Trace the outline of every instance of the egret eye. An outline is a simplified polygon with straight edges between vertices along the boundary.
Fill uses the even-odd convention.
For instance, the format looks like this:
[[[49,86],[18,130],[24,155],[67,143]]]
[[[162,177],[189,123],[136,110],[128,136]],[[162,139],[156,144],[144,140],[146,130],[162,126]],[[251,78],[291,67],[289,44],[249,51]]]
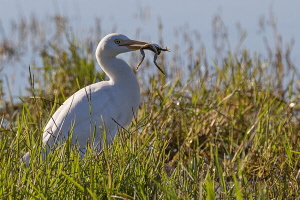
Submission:
[[[114,42],[119,45],[121,43],[120,39],[115,39]]]

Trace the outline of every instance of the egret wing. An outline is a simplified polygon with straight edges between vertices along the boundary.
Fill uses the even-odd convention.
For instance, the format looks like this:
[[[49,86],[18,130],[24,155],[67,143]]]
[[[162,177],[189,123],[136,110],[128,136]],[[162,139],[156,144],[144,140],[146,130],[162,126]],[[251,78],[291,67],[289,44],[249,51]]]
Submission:
[[[111,118],[116,118],[118,114],[112,105],[117,105],[111,102],[117,100],[117,95],[114,90],[112,90],[110,85],[105,82],[101,82],[86,87],[80,90],[67,99],[53,115],[46,126],[43,135],[43,142],[48,144],[51,146],[62,139],[66,139],[70,133],[73,133],[73,139],[78,141],[80,146],[84,146],[93,133],[99,141],[99,136],[104,127],[106,131],[110,133],[114,136],[117,129],[117,124]],[[105,122],[105,125],[102,123]]]

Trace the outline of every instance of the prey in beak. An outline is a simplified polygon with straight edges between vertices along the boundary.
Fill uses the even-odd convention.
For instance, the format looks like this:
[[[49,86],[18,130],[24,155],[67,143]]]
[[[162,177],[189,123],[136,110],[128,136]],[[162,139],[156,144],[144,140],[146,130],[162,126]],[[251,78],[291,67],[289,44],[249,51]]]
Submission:
[[[150,43],[149,45],[149,43],[145,45],[141,48],[140,49],[141,55],[142,53],[142,58],[140,62],[139,62],[137,67],[136,69],[137,71],[139,67],[143,61],[145,57],[144,49],[150,50],[150,51],[154,52],[155,56],[154,54],[154,59],[153,61],[157,68],[165,75],[164,71],[160,68],[156,62],[157,58],[157,57],[161,52],[162,51],[169,51],[171,50],[167,47],[165,48],[161,48],[158,44]]]
[[[139,50],[139,48],[142,55],[142,58],[137,67],[136,69],[137,71],[139,66],[140,66],[143,61],[145,57],[144,49],[150,50],[150,51],[154,52],[154,59],[153,61],[157,68],[165,75],[164,71],[160,68],[156,62],[157,57],[161,52],[162,51],[170,51],[167,46],[165,49],[156,44],[143,42],[134,40],[128,40],[116,39],[115,42],[117,44],[120,46],[125,46],[130,49],[135,50]]]

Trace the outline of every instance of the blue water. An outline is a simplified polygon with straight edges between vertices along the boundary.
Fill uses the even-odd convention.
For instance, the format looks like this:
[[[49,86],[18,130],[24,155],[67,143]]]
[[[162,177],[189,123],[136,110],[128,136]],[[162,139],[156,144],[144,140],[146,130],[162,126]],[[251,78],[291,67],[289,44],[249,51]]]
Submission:
[[[155,0],[150,1],[136,0],[120,1],[114,0],[106,1],[100,0],[81,1],[83,0],[46,1],[28,0],[24,1],[18,0],[0,0],[0,18],[6,37],[10,37],[10,32],[11,22],[34,15],[47,26],[47,21],[57,14],[67,17],[74,32],[78,38],[84,38],[88,34],[88,30],[95,25],[95,18],[101,19],[102,30],[104,35],[111,32],[117,32],[122,33],[133,39],[137,39],[145,41],[158,41],[158,33],[157,28],[160,21],[163,25],[163,30],[162,34],[165,44],[171,47],[176,44],[185,48],[184,39],[176,37],[176,32],[190,32],[192,35],[195,31],[200,33],[200,42],[205,45],[208,58],[215,58],[215,51],[213,47],[212,26],[212,21],[216,15],[220,15],[226,27],[230,44],[230,48],[234,49],[239,40],[240,33],[237,28],[239,23],[241,29],[247,31],[247,37],[241,46],[253,52],[256,51],[265,55],[267,52],[263,42],[263,36],[267,37],[272,48],[274,48],[274,33],[270,26],[262,33],[259,25],[260,19],[270,19],[270,12],[274,16],[277,24],[278,30],[282,37],[284,45],[288,43],[293,39],[295,42],[291,57],[296,66],[300,66],[299,51],[300,53],[300,26],[299,22],[300,16],[300,1],[289,1],[269,0],[261,1],[257,0],[247,1],[230,0],[224,1],[184,1],[167,0],[163,1]],[[4,90],[7,94],[9,84],[13,96],[17,98],[20,95],[26,95],[24,89],[28,84],[28,65],[32,64],[34,57],[26,55],[22,59],[21,66],[5,66],[0,73],[0,79],[4,80],[7,76],[8,82],[4,81]],[[140,31],[139,38],[135,38],[137,29]],[[3,30],[0,35],[3,39]],[[98,36],[100,41],[102,36]],[[126,57],[130,55],[122,55]]]

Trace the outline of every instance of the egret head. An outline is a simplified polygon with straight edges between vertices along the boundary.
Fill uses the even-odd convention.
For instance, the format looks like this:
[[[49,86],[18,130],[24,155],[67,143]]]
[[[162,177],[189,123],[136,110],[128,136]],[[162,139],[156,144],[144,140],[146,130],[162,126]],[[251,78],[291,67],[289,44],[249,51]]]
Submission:
[[[130,39],[124,35],[116,33],[111,33],[103,38],[98,45],[96,52],[96,56],[99,56],[99,54],[107,56],[115,56],[121,53],[123,53],[140,49],[143,46],[149,43],[133,40]]]

